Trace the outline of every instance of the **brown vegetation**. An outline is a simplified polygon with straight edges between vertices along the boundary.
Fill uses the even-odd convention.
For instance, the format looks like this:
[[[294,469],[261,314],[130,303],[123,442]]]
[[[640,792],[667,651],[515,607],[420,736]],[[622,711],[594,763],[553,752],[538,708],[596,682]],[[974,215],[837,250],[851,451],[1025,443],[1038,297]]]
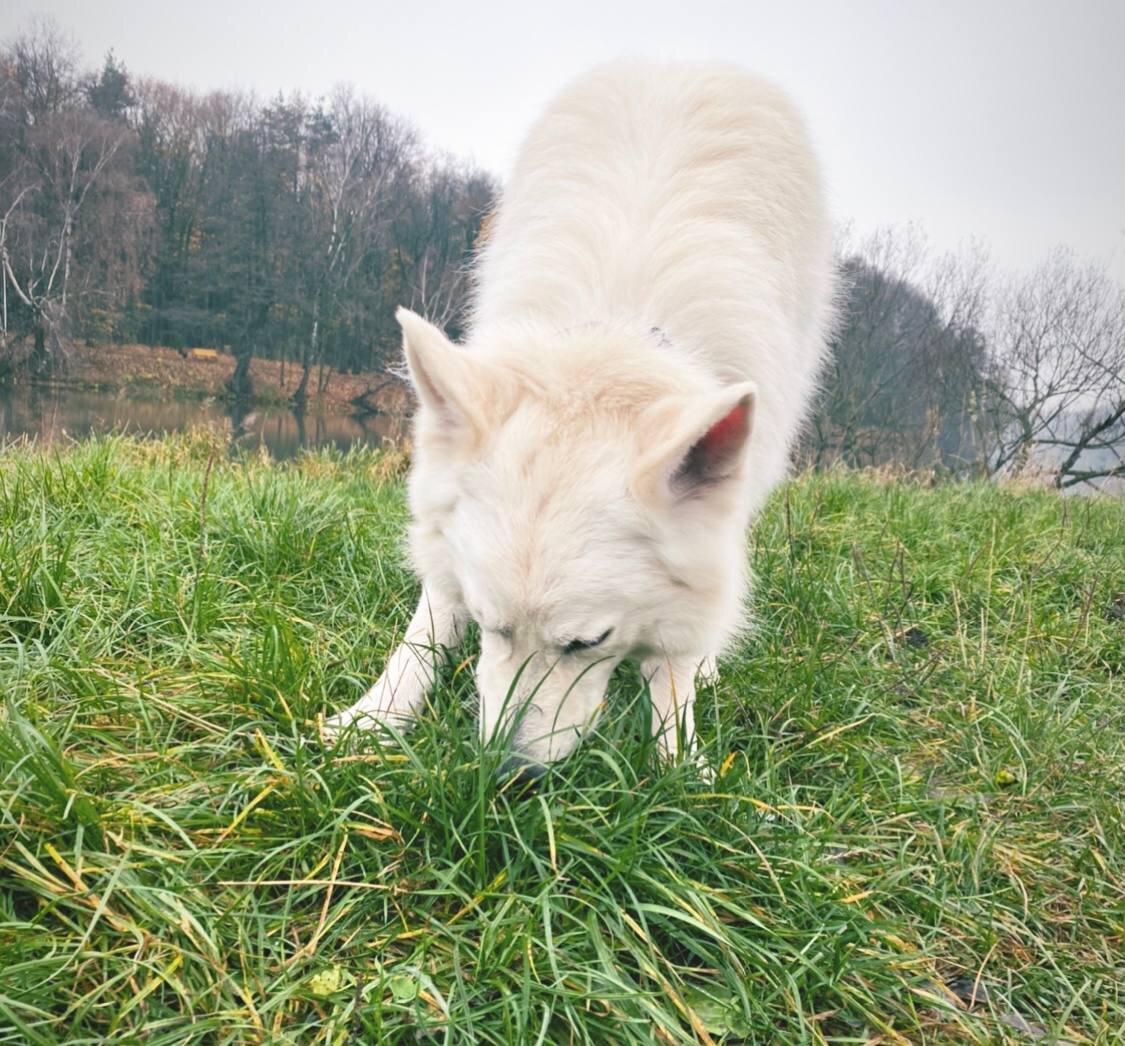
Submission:
[[[208,355],[188,352],[186,356],[171,348],[135,345],[76,345],[69,347],[66,377],[58,381],[69,386],[121,390],[143,390],[169,396],[228,397],[228,384],[237,364],[234,356],[221,350],[207,349]],[[399,378],[383,372],[346,373],[326,368],[323,381],[314,383],[309,391],[309,408],[320,413],[353,414],[359,412],[401,414],[409,410],[409,393]],[[288,402],[300,383],[302,368],[290,362],[254,357],[249,364],[256,403]]]

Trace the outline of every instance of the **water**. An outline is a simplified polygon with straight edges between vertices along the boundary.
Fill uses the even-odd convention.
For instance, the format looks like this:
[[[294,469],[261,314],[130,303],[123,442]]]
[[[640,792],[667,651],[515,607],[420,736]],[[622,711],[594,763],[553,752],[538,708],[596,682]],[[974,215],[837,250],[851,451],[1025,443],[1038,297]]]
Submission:
[[[301,415],[287,408],[240,408],[215,400],[171,400],[133,396],[122,393],[58,387],[22,387],[14,389],[0,388],[0,442],[26,435],[46,444],[115,431],[159,435],[201,425],[228,428],[234,444],[252,450],[264,445],[276,459],[292,457],[302,448],[333,446],[343,450],[360,445],[372,446],[401,433],[401,420],[387,416]]]

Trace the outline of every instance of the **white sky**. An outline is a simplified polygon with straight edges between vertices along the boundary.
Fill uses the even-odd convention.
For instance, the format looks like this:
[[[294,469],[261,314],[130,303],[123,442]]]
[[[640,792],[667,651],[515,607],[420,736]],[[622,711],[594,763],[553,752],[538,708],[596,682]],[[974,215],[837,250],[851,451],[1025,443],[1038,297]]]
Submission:
[[[134,74],[150,74],[197,88],[242,87],[266,96],[295,89],[314,96],[345,80],[417,123],[430,144],[505,175],[525,127],[557,88],[593,62],[622,54],[730,60],[773,77],[801,102],[821,150],[838,219],[852,219],[859,233],[886,224],[917,220],[937,247],[954,249],[974,237],[988,242],[1002,267],[1028,266],[1055,244],[1070,244],[1083,255],[1106,261],[1125,283],[1125,0],[920,0],[840,2],[609,0],[562,3],[381,0],[275,0],[267,3],[224,0],[4,0],[0,13],[0,39],[12,36],[35,14],[50,14],[78,40],[92,66],[111,46]]]

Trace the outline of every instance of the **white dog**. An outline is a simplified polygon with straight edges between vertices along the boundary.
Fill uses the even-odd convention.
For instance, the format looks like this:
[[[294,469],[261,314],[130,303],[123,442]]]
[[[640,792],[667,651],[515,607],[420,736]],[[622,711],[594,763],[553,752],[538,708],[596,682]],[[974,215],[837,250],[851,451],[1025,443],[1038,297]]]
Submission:
[[[560,95],[529,133],[478,261],[470,335],[460,347],[416,314],[400,309],[406,359],[419,402],[410,488],[412,561],[423,583],[419,607],[380,679],[358,703],[327,722],[328,731],[411,720],[434,682],[436,652],[457,643],[469,618],[480,624],[480,724],[483,737],[503,736],[520,759],[540,765],[568,754],[597,719],[614,665],[635,657],[649,683],[654,731],[668,756],[694,741],[692,706],[697,671],[713,672],[715,659],[744,623],[747,524],[786,470],[790,446],[813,392],[832,311],[834,270],[819,172],[801,120],[786,97],[771,85],[729,68],[618,62],[588,74]]]

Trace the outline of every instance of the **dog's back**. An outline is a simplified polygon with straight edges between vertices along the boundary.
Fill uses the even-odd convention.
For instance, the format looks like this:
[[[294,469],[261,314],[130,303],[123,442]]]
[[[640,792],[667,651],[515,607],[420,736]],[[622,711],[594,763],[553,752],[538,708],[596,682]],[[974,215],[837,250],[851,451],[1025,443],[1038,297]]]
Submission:
[[[585,325],[657,328],[665,340],[704,365],[723,384],[752,379],[759,387],[753,473],[766,492],[784,471],[788,448],[811,397],[830,319],[833,289],[830,228],[824,209],[819,173],[802,121],[786,97],[771,85],[733,68],[628,62],[611,64],[587,74],[556,99],[529,134],[506,189],[478,268],[472,340],[513,324],[567,331]]]

